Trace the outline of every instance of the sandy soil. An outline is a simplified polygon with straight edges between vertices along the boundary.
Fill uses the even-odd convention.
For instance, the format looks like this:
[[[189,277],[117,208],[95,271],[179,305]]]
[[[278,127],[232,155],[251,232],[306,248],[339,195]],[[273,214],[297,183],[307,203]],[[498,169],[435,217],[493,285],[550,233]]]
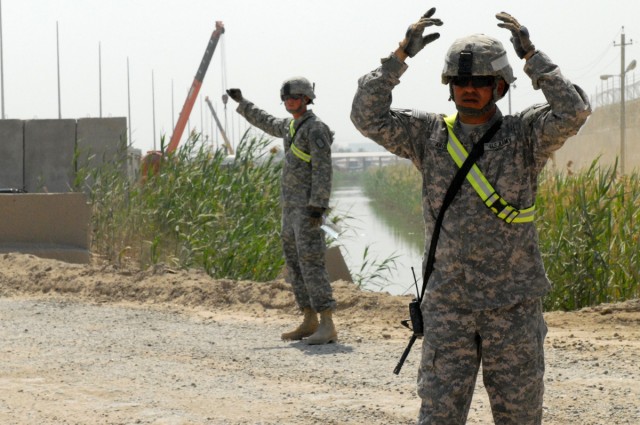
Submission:
[[[201,272],[172,270],[161,266],[145,271],[92,265],[75,265],[18,254],[0,255],[0,424],[394,424],[414,424],[419,405],[414,386],[420,354],[417,343],[398,377],[391,372],[411,335],[398,322],[405,317],[409,298],[361,291],[346,282],[333,283],[340,310],[334,316],[340,335],[340,343],[315,347],[279,341],[279,335],[300,320],[288,285],[281,280],[265,283],[213,280]],[[640,424],[640,300],[568,313],[546,313],[549,331],[546,342],[547,364],[544,424]],[[488,403],[481,381],[477,384],[469,424],[492,424]]]

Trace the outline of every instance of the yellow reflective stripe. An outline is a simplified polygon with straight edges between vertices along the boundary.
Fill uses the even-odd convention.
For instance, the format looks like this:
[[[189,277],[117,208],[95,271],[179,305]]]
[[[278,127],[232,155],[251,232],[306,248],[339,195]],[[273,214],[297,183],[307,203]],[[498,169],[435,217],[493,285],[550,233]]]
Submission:
[[[508,223],[524,223],[533,221],[535,213],[535,205],[525,209],[519,210],[512,206],[497,193],[482,173],[478,167],[474,164],[466,177],[469,182],[488,208],[498,217]],[[449,136],[449,141],[446,148],[457,165],[460,168],[468,156],[467,152],[462,144],[458,139],[453,131],[453,126],[455,122],[457,113],[444,118],[447,128]]]
[[[289,133],[292,139],[296,132],[294,125],[295,125],[295,120],[292,119],[290,122],[289,127]]]
[[[466,177],[467,179],[474,188],[486,205],[489,206],[500,198],[491,185],[486,179],[478,167],[474,164]],[[448,117],[445,119],[449,132],[449,141],[447,148],[450,154],[458,166],[461,167],[468,155],[467,151],[459,141],[453,132],[453,125],[456,116],[455,113],[452,117]],[[451,120],[448,118],[454,118]]]
[[[291,146],[291,150],[295,156],[302,160],[306,162],[311,162],[311,156],[305,152],[300,149],[292,142]],[[289,126],[289,132],[292,140],[296,132],[294,125],[295,124],[295,120],[291,120]]]
[[[296,156],[300,159],[306,162],[310,162],[311,160],[311,156],[305,152],[301,150],[294,144],[291,145],[291,150],[295,156]]]

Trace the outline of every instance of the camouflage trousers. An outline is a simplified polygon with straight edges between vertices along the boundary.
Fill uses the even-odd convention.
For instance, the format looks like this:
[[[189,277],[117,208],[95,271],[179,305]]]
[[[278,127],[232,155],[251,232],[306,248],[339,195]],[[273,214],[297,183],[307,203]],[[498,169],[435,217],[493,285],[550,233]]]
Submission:
[[[282,215],[282,243],[288,274],[287,280],[292,284],[294,295],[298,306],[302,309],[310,307],[316,311],[335,310],[336,303],[333,297],[328,275],[325,265],[325,258],[326,246],[323,231],[318,227],[312,227],[309,222],[309,217],[306,208],[290,207],[284,207]]]
[[[478,311],[461,310],[451,306],[429,306],[423,311],[424,321],[424,337],[421,362],[418,378],[418,393],[422,400],[418,425],[444,425],[465,424],[469,410],[480,365],[482,369],[483,382],[488,393],[495,425],[539,425],[542,419],[544,360],[543,344],[547,329],[542,313],[541,300],[536,298],[494,310]]]

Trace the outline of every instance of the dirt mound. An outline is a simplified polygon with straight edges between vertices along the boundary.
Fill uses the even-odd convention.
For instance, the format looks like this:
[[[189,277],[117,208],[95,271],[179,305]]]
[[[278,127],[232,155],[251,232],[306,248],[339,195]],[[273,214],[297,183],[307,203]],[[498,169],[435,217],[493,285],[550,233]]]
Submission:
[[[138,270],[132,267],[118,267],[98,264],[82,265],[40,258],[27,254],[10,253],[0,256],[0,295],[33,294],[70,295],[100,302],[168,303],[188,307],[215,310],[241,310],[271,314],[299,314],[290,285],[282,279],[268,282],[239,281],[224,279],[213,279],[201,270],[180,270],[158,265],[145,270]],[[407,313],[409,296],[393,296],[386,293],[363,291],[353,284],[342,281],[332,283],[340,314],[351,318],[352,323],[375,322],[379,324],[396,326]],[[375,309],[375,314],[367,313]]]

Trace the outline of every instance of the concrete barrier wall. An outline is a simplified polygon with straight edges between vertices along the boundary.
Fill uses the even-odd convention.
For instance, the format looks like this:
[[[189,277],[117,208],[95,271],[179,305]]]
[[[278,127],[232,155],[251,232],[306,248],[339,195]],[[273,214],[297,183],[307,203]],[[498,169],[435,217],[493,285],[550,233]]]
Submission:
[[[0,120],[0,188],[13,188],[24,189],[24,122],[21,120]]]
[[[72,187],[75,173],[73,161],[76,135],[76,121],[69,119],[50,119],[48,120],[31,120],[25,121],[24,134],[24,148],[25,190],[30,193],[60,193],[69,192]]]
[[[126,151],[126,119],[121,117],[109,118],[27,120],[0,120],[0,188],[13,188],[24,189],[30,193],[61,193],[70,192],[79,169],[90,169],[100,166],[104,161],[120,164],[125,172],[127,162],[118,156]]]
[[[127,173],[127,159],[126,118],[86,118],[78,120],[77,125],[76,143],[77,153],[77,170],[84,170],[82,188],[89,188],[93,183],[90,171],[106,163],[112,164],[123,173]]]
[[[69,193],[74,186],[74,180],[82,177],[81,189],[87,188],[91,174],[90,170],[99,167],[105,162],[114,163],[126,173],[126,118],[101,118],[97,119],[63,120],[0,120],[0,188],[25,189],[27,194],[0,194],[0,216],[2,220],[0,227],[0,252],[20,252],[69,262],[86,263],[90,262],[90,238],[91,208],[84,193]]]
[[[85,168],[93,168],[98,166],[105,162],[114,162],[121,165],[122,167],[126,167],[126,118],[121,117],[117,118],[86,118],[77,120],[77,133],[76,140],[78,152],[78,160],[77,165],[78,169]]]
[[[33,254],[42,257],[77,263],[88,263],[90,259],[90,226],[91,208],[87,201],[87,196],[81,193],[36,194],[28,193],[26,194],[0,194],[0,215],[3,221],[0,227],[0,252],[17,252]]]

